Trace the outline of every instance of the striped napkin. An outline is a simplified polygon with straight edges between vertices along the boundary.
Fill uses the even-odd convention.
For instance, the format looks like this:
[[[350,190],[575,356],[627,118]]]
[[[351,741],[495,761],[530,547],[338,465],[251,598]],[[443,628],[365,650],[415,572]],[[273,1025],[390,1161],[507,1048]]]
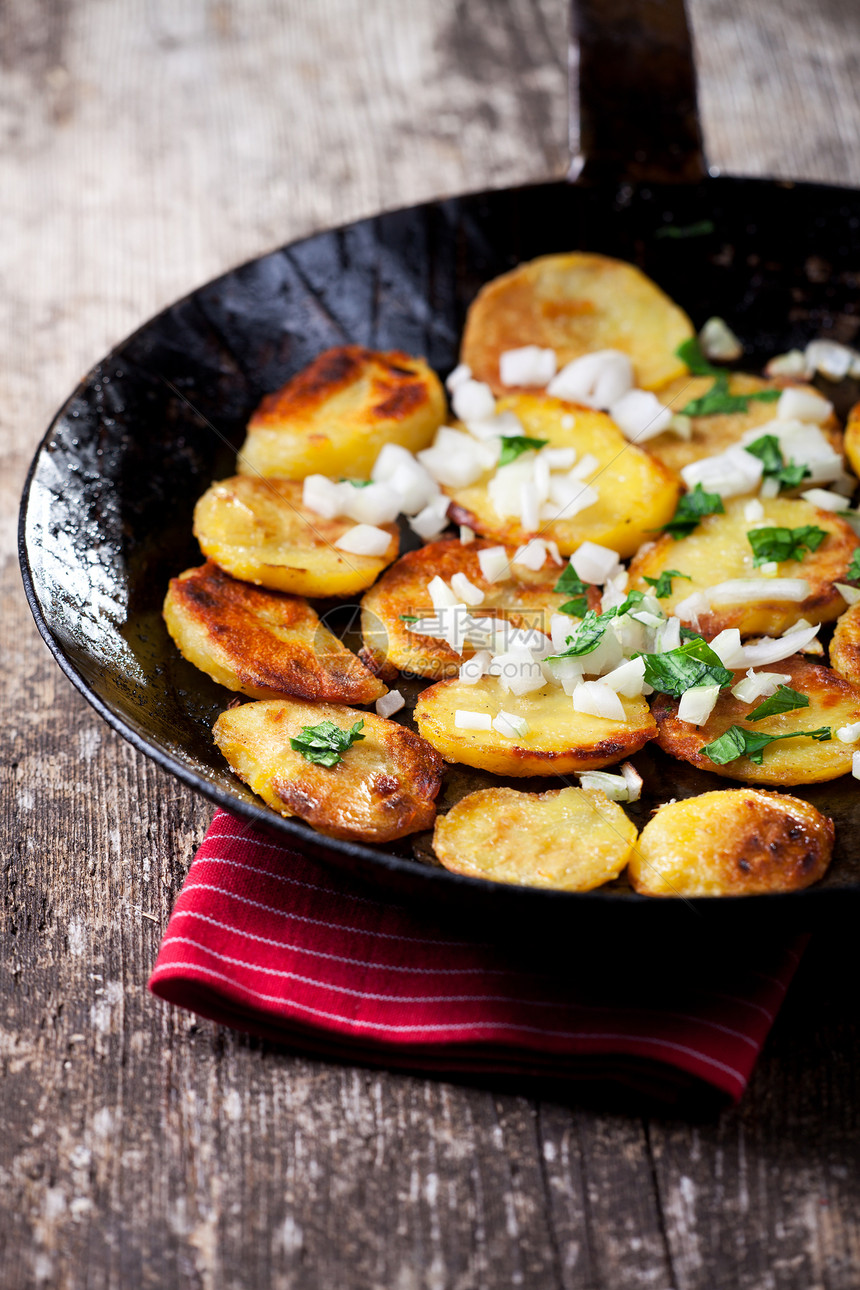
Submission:
[[[617,972],[607,987],[598,960],[560,979],[559,972],[514,960],[501,948],[428,923],[426,912],[385,899],[223,811],[218,811],[193,863],[169,921],[148,987],[159,997],[209,1019],[305,1051],[366,1063],[434,1072],[486,1072],[595,1081],[616,1080],[669,1101],[705,1089],[739,1100],[797,965],[805,937],[788,944],[726,947],[727,969],[697,984],[684,962],[670,980],[655,976],[648,993],[631,993],[647,967],[639,957],[624,986]]]

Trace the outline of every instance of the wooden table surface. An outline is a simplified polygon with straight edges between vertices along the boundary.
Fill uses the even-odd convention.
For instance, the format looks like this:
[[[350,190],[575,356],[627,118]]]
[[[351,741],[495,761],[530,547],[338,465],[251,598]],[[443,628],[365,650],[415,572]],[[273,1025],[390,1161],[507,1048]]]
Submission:
[[[294,1058],[156,1003],[144,988],[162,927],[212,810],[106,728],[55,667],[29,619],[13,551],[16,506],[27,463],[53,410],[102,352],[161,306],[233,264],[318,227],[432,196],[562,174],[566,166],[566,14],[563,0],[5,0],[0,5],[0,388],[2,541],[2,963],[0,974],[0,1286],[94,1290],[148,1286],[424,1290],[523,1287],[617,1290],[854,1290],[860,1281],[857,952],[844,933],[816,938],[739,1110],[698,1121],[584,1103],[578,1093],[547,1098]],[[704,126],[711,161],[731,173],[809,177],[860,185],[859,11],[852,0],[692,0]]]

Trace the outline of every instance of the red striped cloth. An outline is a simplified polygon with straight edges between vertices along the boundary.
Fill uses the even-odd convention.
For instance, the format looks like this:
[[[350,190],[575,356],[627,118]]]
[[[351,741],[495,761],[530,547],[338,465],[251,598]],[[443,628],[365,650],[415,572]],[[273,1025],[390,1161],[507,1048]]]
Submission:
[[[195,858],[170,919],[149,984],[158,997],[217,1022],[320,1054],[417,1070],[488,1071],[561,1078],[618,1079],[666,1098],[704,1084],[736,1100],[741,1096],[799,959],[804,941],[758,949],[745,943],[743,967],[736,945],[727,952],[727,971],[718,974],[719,988],[689,980],[689,965],[680,961],[673,979],[651,978],[647,995],[630,994],[649,967],[639,959],[631,970],[628,985],[603,985],[599,961],[562,982],[557,971],[533,971],[494,946],[430,925],[420,912],[368,891],[220,810]]]

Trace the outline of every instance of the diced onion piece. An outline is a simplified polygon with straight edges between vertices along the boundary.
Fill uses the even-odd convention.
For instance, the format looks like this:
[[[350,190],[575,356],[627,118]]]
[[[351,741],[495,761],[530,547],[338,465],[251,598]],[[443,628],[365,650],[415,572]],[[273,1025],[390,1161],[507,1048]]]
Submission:
[[[686,487],[692,491],[699,483],[707,490],[725,498],[739,495],[755,490],[762,479],[763,461],[737,444],[733,444],[722,453],[691,462],[683,467],[680,472]]]
[[[521,486],[527,482],[533,483],[534,478],[533,465],[533,455],[529,453],[497,469],[488,482],[487,489],[490,500],[498,514],[502,517],[518,516],[521,508]]]
[[[517,715],[501,710],[492,721],[492,728],[504,737],[509,738],[521,738],[529,734],[529,725],[526,719]]]
[[[860,779],[860,751],[853,753],[852,760],[852,776],[855,778]]]
[[[660,653],[669,652],[680,647],[681,641],[680,629],[681,625],[680,618],[674,615],[669,617],[663,626],[659,629],[657,633],[653,652]]]
[[[566,647],[567,639],[575,632],[575,625],[570,615],[553,614],[551,618],[551,634],[554,651],[561,654]]]
[[[711,606],[718,606],[751,603],[761,600],[770,601],[801,602],[810,595],[810,584],[805,578],[769,578],[749,577],[751,578],[731,579],[710,588],[707,593],[707,598]]]
[[[534,658],[529,650],[520,648],[513,648],[494,657],[489,668],[489,674],[498,676],[502,686],[515,695],[520,696],[543,688],[547,682],[539,662]]]
[[[740,631],[736,628],[730,628],[722,631],[709,642],[710,648],[717,656],[724,667],[731,669],[739,667],[744,663],[745,659],[744,647],[741,642]]]
[[[786,377],[805,380],[809,379],[813,373],[812,369],[808,366],[804,351],[797,349],[793,349],[783,354],[778,355],[769,360],[765,368],[765,373],[769,378]]]
[[[682,621],[690,622],[697,630],[699,615],[707,613],[710,608],[710,592],[706,595],[701,592],[694,592],[675,605],[675,612]]]
[[[776,405],[776,419],[787,420],[795,419],[800,421],[821,424],[833,414],[833,404],[814,392],[797,388],[786,388],[781,394]]]
[[[545,673],[549,673],[554,684],[561,685],[566,695],[572,695],[576,687],[581,683],[584,672],[582,660],[572,657],[553,659],[543,665]]]
[[[644,442],[661,433],[668,427],[672,419],[672,410],[660,403],[654,392],[632,389],[609,405],[609,414],[627,439],[634,442]]]
[[[450,500],[444,495],[439,495],[416,515],[410,518],[409,525],[419,536],[427,540],[437,536],[447,527],[447,512]]]
[[[752,666],[765,666],[789,657],[794,653],[800,651],[814,639],[820,628],[819,624],[798,630],[793,630],[776,640],[766,638],[744,647],[745,662]]]
[[[580,786],[585,789],[600,790],[610,801],[623,802],[630,801],[630,786],[625,776],[601,771],[587,771],[579,773]]]
[[[384,530],[372,525],[364,524],[358,524],[345,532],[334,544],[336,548],[353,554],[378,557],[386,553],[391,542],[391,535]]]
[[[453,607],[460,602],[452,590],[441,577],[435,575],[427,585],[427,590],[435,610]]]
[[[835,582],[834,587],[839,593],[848,605],[853,605],[860,601],[860,588],[845,583]]]
[[[722,318],[715,316],[708,319],[699,332],[699,339],[703,353],[709,360],[730,362],[738,360],[743,355],[743,344]]]
[[[758,571],[760,576],[765,577],[777,577],[779,570],[779,566],[777,561],[768,561],[761,564]]]
[[[849,347],[830,340],[815,340],[806,345],[805,359],[809,368],[819,372],[831,381],[840,381],[849,373],[855,353]]]
[[[333,519],[341,515],[346,502],[344,486],[320,474],[314,474],[306,477],[303,483],[302,506],[327,519]]]
[[[817,508],[834,512],[840,512],[849,509],[850,503],[848,498],[834,492],[825,489],[813,488],[805,491],[800,494],[802,498]]]
[[[541,500],[535,484],[533,480],[526,480],[520,486],[520,522],[523,529],[528,532],[534,531],[539,527]]]
[[[475,421],[479,422],[492,417],[495,411],[495,399],[490,386],[469,377],[459,382],[452,391],[452,406],[457,416],[462,420],[468,422]]]
[[[472,583],[463,572],[458,571],[451,578],[451,590],[459,600],[470,606],[476,606],[482,604],[485,598],[484,592]]]
[[[546,561],[547,552],[545,543],[540,538],[534,538],[524,545],[518,548],[513,556],[512,563],[521,565],[533,571],[537,571],[541,569]]]
[[[553,485],[551,489],[552,500],[543,504],[540,511],[540,518],[551,522],[571,519],[582,511],[595,504],[600,499],[597,491],[589,485],[572,481],[568,480],[568,489],[562,499],[558,495],[557,481],[553,479]]]
[[[393,690],[376,701],[375,707],[377,714],[387,719],[405,706],[406,700],[399,690]]]
[[[780,685],[788,685],[791,679],[790,675],[768,672],[755,672],[751,667],[744,678],[732,687],[731,693],[742,702],[749,703],[754,703],[761,699],[770,697],[775,693]]]
[[[459,680],[467,685],[476,684],[488,671],[492,656],[488,650],[480,650],[460,665],[459,674]]]
[[[400,511],[409,516],[418,514],[430,503],[439,496],[439,487],[436,482],[415,458],[408,463],[402,464],[386,482],[399,499]]]
[[[616,692],[603,681],[583,681],[575,689],[572,697],[574,710],[586,714],[607,719],[625,721],[625,715],[623,706]]]
[[[602,585],[611,577],[617,573],[620,567],[620,558],[616,551],[591,541],[584,541],[570,557],[570,563],[579,579],[587,583]]]
[[[455,367],[446,379],[445,383],[448,390],[453,393],[460,385],[471,379],[472,375],[471,369],[468,365],[461,363]]]
[[[488,445],[481,444],[468,434],[448,427],[440,427],[432,447],[420,451],[417,455],[419,461],[435,482],[445,486],[457,488],[469,486],[494,465],[493,454],[488,451]]]
[[[511,578],[511,569],[506,550],[502,545],[481,550],[478,554],[478,559],[482,575],[487,582],[492,583]]]
[[[638,801],[641,795],[641,791],[643,786],[643,780],[641,776],[635,768],[630,762],[623,762],[620,768],[622,774],[628,785],[628,801],[633,802]]]
[[[744,518],[747,523],[758,523],[764,520],[764,509],[759,499],[755,498],[747,502],[744,507]]]
[[[689,441],[692,437],[693,426],[691,417],[680,413],[673,413],[668,430],[684,441]]]
[[[586,480],[600,465],[599,461],[594,455],[589,453],[583,456],[570,471],[568,478],[572,481]]]
[[[771,499],[777,497],[780,491],[780,485],[779,480],[774,477],[766,477],[762,482],[760,489],[760,497],[766,499]]]
[[[455,728],[467,730],[488,731],[492,728],[492,717],[488,714],[468,710],[456,709],[455,714]]]
[[[459,529],[459,539],[462,545],[470,545],[475,541],[476,535],[475,531],[468,526],[462,524]]]
[[[547,392],[551,396],[581,404],[604,411],[633,387],[634,381],[632,365],[628,356],[621,351],[609,349],[583,355],[564,366],[548,385]]]
[[[356,487],[347,481],[344,495],[345,501],[343,513],[357,522],[378,526],[392,522],[401,511],[401,499],[389,484],[372,482],[365,487]]]
[[[546,386],[556,373],[557,365],[556,354],[552,349],[544,348],[534,345],[527,345],[522,347],[502,352],[499,359],[499,375],[501,383],[506,386],[528,386],[541,387]]]
[[[838,728],[835,733],[837,738],[840,742],[849,744],[857,742],[860,738],[860,721]]]
[[[629,698],[635,697],[642,694],[644,681],[645,665],[644,657],[627,660],[601,678],[603,683],[609,686],[612,690]]]
[[[677,717],[680,721],[698,726],[705,724],[710,716],[719,696],[720,688],[718,684],[695,686],[687,689],[681,697],[677,713]]]
[[[540,450],[540,458],[548,464],[551,470],[568,470],[572,468],[577,456],[576,449],[572,447],[546,447]]]

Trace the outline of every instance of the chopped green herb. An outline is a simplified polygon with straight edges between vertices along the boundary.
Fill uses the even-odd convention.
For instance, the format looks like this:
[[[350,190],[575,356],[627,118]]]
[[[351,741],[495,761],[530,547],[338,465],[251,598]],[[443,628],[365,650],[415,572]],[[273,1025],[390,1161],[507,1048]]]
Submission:
[[[809,697],[787,686],[780,684],[774,694],[766,699],[747,716],[748,721],[758,721],[770,716],[809,706]]]
[[[371,480],[364,480],[344,477],[340,477],[340,482],[346,482],[351,484],[355,488],[362,489],[370,486],[373,481]]]
[[[581,657],[594,651],[600,643],[611,620],[626,613],[644,598],[644,593],[633,589],[627,595],[623,603],[598,615],[593,611],[589,610],[584,614],[583,619],[573,635],[567,638],[568,649],[559,654],[549,656],[554,659],[570,657]]]
[[[693,640],[702,639],[697,632],[692,629],[682,625],[680,627],[680,635],[682,640]]]
[[[545,446],[549,441],[545,439],[532,438],[527,436],[513,435],[501,437],[501,454],[497,465],[501,467],[511,463],[526,451],[537,450]]]
[[[724,506],[721,498],[718,494],[706,492],[699,482],[693,490],[682,495],[673,518],[661,530],[670,533],[676,540],[691,534],[705,516],[716,513],[724,513]]]
[[[676,649],[660,654],[644,654],[645,668],[644,679],[655,691],[679,698],[687,690],[695,686],[717,684],[722,688],[730,684],[733,679],[733,673],[723,666],[718,656],[701,637],[694,637]]]
[[[556,593],[572,595],[572,599],[560,607],[559,612],[582,618],[587,610],[587,593],[590,586],[579,578],[572,565],[568,564],[553,589]]]
[[[583,618],[587,610],[588,603],[586,595],[582,595],[569,600],[559,607],[558,612],[572,616]]]
[[[400,622],[401,621],[409,623],[414,623],[419,621],[419,617],[415,615],[407,614],[403,614],[399,615]]]
[[[291,747],[311,763],[332,767],[342,761],[342,754],[351,747],[354,742],[364,740],[365,736],[359,733],[364,725],[364,720],[360,719],[348,730],[344,730],[330,721],[324,721],[316,726],[307,726],[302,728],[301,736],[289,739]]]
[[[662,572],[657,579],[646,576],[643,578],[648,584],[654,588],[654,594],[657,599],[666,598],[671,595],[673,578],[681,578],[691,581],[691,577],[682,573],[678,570],[670,569]]]
[[[822,727],[817,730],[805,731],[795,731],[780,735],[768,735],[763,732],[751,731],[734,724],[721,736],[699,750],[717,765],[724,765],[742,756],[746,756],[756,765],[762,765],[763,750],[771,743],[781,739],[804,737],[809,737],[821,742],[829,741],[832,736],[830,727]]]
[[[817,526],[807,525],[792,529],[778,526],[758,528],[748,531],[747,536],[754,553],[754,568],[768,562],[799,561],[803,559],[806,551],[815,552],[827,536],[827,532]]]
[[[763,464],[763,477],[777,479],[780,485],[780,491],[798,486],[803,479],[811,474],[809,467],[803,464],[795,464],[792,459],[786,466],[778,439],[772,435],[765,435],[746,446],[745,450],[760,459]]]
[[[847,584],[860,581],[860,546],[854,551],[850,565],[844,580]]]
[[[712,234],[715,230],[715,223],[707,218],[689,225],[681,226],[669,224],[659,227],[654,234],[656,238],[686,239],[700,237]]]
[[[729,393],[729,373],[722,371],[716,376],[712,387],[698,398],[691,400],[681,411],[681,415],[694,417],[730,413],[747,412],[750,400],[769,402],[777,400],[780,396],[781,391],[776,389],[764,390],[741,395]]]
[[[692,375],[710,375],[719,376],[723,370],[713,365],[705,358],[698,338],[694,336],[681,343],[675,350],[675,355],[683,361]]]

